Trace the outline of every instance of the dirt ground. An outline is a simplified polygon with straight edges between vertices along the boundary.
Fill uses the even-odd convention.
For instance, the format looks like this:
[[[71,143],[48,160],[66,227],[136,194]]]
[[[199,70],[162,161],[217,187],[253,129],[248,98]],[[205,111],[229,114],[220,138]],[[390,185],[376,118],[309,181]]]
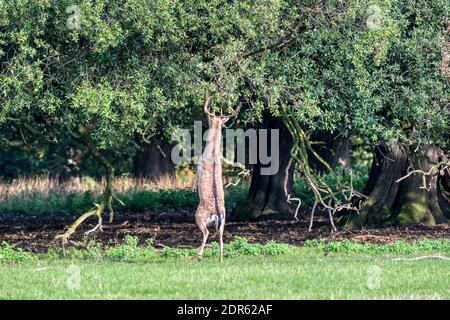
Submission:
[[[319,239],[338,240],[347,239],[361,242],[384,243],[400,240],[410,241],[422,239],[450,238],[450,226],[446,224],[430,227],[421,225],[410,227],[367,228],[355,230],[341,229],[332,234],[326,220],[316,222],[313,231],[308,232],[308,221],[275,221],[253,222],[227,222],[224,235],[226,243],[236,236],[244,237],[250,241],[264,243],[270,240],[297,245],[302,245],[307,239]],[[137,235],[142,243],[149,238],[154,238],[155,246],[188,247],[197,247],[201,240],[201,234],[194,222],[194,212],[190,211],[180,212],[170,212],[116,213],[113,224],[105,222],[104,232],[96,236],[96,240],[105,244],[119,244],[126,235]],[[1,216],[0,221],[0,241],[7,241],[11,246],[33,252],[44,252],[50,247],[60,246],[55,242],[54,237],[65,230],[77,217],[73,216]],[[81,227],[72,238],[74,244],[82,239],[84,231],[94,226],[96,220],[91,220]]]

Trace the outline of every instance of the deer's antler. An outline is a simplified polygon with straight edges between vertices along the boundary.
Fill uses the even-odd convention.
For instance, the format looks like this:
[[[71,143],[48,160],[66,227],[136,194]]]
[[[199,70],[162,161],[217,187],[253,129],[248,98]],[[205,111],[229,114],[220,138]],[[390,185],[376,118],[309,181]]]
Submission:
[[[237,107],[231,115],[227,116],[223,116],[221,117],[227,118],[236,117],[239,113],[242,106],[242,102],[240,102]]]
[[[210,113],[209,109],[210,105],[210,102],[212,98],[211,96],[206,95],[204,108],[204,112],[208,115],[213,117],[214,115]]]
[[[212,98],[211,96],[207,95],[206,94],[204,109],[205,114],[212,117],[216,117],[224,119],[225,118],[229,118],[236,117],[239,113],[242,106],[242,102],[239,103],[236,109],[235,109],[231,115],[223,115],[222,110],[221,108],[221,112],[220,116],[216,116],[216,115],[210,112],[210,106]]]

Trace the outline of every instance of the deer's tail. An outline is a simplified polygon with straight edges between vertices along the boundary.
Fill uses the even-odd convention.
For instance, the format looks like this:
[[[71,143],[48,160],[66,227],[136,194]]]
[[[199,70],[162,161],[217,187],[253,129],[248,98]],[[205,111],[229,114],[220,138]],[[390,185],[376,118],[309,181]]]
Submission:
[[[225,215],[221,212],[216,215],[215,224],[215,231],[216,233],[220,230],[219,229],[224,222],[224,219]]]

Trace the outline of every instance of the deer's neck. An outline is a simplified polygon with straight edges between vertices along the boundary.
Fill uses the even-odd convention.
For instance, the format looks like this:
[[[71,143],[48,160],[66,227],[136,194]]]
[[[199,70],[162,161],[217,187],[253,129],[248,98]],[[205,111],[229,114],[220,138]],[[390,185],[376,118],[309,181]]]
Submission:
[[[204,156],[211,157],[216,157],[220,156],[222,135],[220,126],[214,126],[209,129],[207,137],[207,142],[205,150],[203,154]]]

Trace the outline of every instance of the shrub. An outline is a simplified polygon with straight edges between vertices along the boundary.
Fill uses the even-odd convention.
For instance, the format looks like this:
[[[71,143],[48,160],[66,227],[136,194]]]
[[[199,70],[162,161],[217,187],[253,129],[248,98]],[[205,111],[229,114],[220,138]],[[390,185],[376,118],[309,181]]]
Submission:
[[[34,260],[34,257],[30,254],[21,250],[22,249],[13,249],[10,245],[5,242],[2,242],[0,246],[0,264],[5,263],[9,264],[20,263],[29,262]]]
[[[382,253],[405,254],[410,254],[420,252],[440,251],[445,252],[450,252],[450,239],[440,239],[438,240],[422,240],[410,243],[401,240],[396,242],[383,244],[365,243],[360,243],[348,240],[335,241],[313,240],[309,240],[305,241],[305,247],[320,251],[321,252],[344,253]]]
[[[138,241],[139,243],[138,237],[127,235],[124,240],[124,242],[121,246],[107,248],[105,252],[105,257],[113,260],[120,261],[124,261],[147,260],[156,257],[156,253],[151,246],[152,240],[147,241],[147,247],[138,247]]]
[[[230,258],[239,256],[252,255],[256,256],[261,255],[280,255],[285,254],[296,247],[286,244],[282,244],[271,241],[265,244],[256,244],[250,243],[244,238],[240,237],[236,237],[228,244],[224,244],[224,256]],[[163,251],[162,255],[168,257],[193,257],[197,255],[197,249],[171,248],[166,247]],[[219,244],[216,242],[211,242],[210,246],[205,249],[203,256],[206,258],[214,258],[219,256],[220,250]]]

